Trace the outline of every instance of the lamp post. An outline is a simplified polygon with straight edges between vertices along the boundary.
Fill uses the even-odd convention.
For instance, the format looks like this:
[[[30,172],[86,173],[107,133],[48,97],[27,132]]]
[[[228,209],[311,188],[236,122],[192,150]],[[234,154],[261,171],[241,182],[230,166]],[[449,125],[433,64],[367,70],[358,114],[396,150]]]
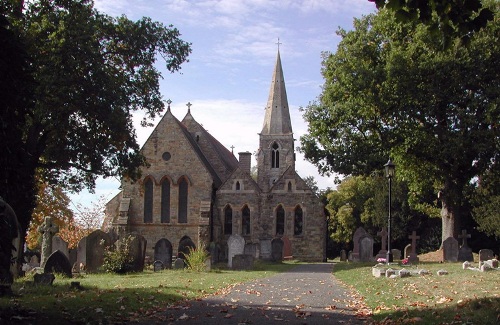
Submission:
[[[392,179],[395,175],[395,163],[394,165],[390,159],[389,160],[384,166],[385,168],[385,174],[388,179],[389,183],[389,187],[388,216],[388,234],[387,249],[386,262],[388,263],[393,262],[393,256],[391,248],[391,212],[392,190]]]

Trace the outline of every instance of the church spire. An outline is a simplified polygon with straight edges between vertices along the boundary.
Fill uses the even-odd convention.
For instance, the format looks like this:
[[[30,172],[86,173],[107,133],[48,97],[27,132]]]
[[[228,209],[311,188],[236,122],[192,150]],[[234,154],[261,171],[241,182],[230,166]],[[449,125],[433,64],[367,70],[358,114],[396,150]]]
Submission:
[[[263,128],[261,134],[265,135],[280,134],[292,134],[292,129],[285,84],[281,62],[279,48],[279,39],[278,41],[278,50],[276,63],[272,79],[269,96],[267,104]]]

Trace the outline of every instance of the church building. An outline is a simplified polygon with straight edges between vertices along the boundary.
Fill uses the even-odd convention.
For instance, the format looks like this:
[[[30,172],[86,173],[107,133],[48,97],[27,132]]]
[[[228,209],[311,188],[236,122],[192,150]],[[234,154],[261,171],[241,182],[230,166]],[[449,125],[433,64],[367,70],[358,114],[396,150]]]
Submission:
[[[169,107],[141,150],[150,166],[142,168],[142,178],[134,183],[122,179],[121,192],[106,205],[107,222],[114,232],[122,236],[126,234],[140,234],[147,240],[146,255],[153,258],[159,249],[170,249],[174,256],[187,251],[188,247],[219,247],[220,259],[224,259],[227,253],[227,240],[233,234],[241,235],[255,258],[271,259],[273,243],[277,240],[282,242],[283,256],[305,261],[324,261],[326,257],[326,219],[322,203],[295,170],[295,157],[293,133],[279,50],[274,70],[256,157],[257,165],[257,176],[251,173],[252,153],[242,151],[237,158],[195,120],[189,109],[183,120],[178,120],[172,113]]]

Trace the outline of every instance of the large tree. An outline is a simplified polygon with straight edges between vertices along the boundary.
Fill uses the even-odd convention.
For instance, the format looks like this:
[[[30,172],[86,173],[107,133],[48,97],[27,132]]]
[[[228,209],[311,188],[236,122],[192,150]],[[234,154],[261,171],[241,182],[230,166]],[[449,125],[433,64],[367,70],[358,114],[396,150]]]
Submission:
[[[84,187],[93,188],[98,175],[106,177],[117,175],[135,178],[139,167],[145,162],[139,151],[132,122],[132,112],[139,110],[144,111],[144,122],[160,113],[164,107],[159,89],[160,72],[155,62],[161,57],[165,62],[167,71],[176,72],[190,53],[190,44],[180,39],[179,30],[145,18],[134,22],[125,17],[113,18],[97,11],[90,0],[40,0],[25,2],[18,0],[0,2],[0,12],[9,20],[5,29],[11,39],[6,52],[10,56],[9,63],[1,62],[8,74],[2,76],[2,108],[0,112],[1,153],[0,180],[0,194],[14,209],[25,233],[29,225],[37,191],[35,180],[36,170],[51,183],[56,183],[76,192]]]
[[[403,23],[384,10],[354,21],[354,31],[338,30],[342,39],[335,53],[325,53],[322,72],[325,79],[323,91],[318,100],[307,107],[304,116],[309,125],[307,134],[301,138],[301,148],[306,158],[318,166],[323,173],[334,172],[346,175],[369,175],[372,171],[381,169],[390,156],[397,164],[397,177],[408,182],[411,202],[422,210],[433,211],[432,207],[421,203],[420,196],[432,189],[439,195],[442,224],[442,238],[457,235],[466,188],[474,179],[486,171],[499,159],[500,81],[500,22],[498,16],[498,2],[494,2],[491,8],[497,17],[473,36],[469,47],[460,46],[443,50],[438,39],[431,34],[426,27],[415,21]]]

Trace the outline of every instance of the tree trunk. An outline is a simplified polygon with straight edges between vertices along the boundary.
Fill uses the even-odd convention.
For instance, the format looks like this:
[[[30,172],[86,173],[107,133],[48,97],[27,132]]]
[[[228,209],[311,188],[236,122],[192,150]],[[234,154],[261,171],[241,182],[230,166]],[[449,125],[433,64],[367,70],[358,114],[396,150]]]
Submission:
[[[458,238],[459,231],[460,227],[460,209],[459,198],[449,194],[449,191],[444,193],[440,191],[439,198],[442,204],[441,212],[442,226],[442,237],[441,248],[445,240],[450,237]]]

